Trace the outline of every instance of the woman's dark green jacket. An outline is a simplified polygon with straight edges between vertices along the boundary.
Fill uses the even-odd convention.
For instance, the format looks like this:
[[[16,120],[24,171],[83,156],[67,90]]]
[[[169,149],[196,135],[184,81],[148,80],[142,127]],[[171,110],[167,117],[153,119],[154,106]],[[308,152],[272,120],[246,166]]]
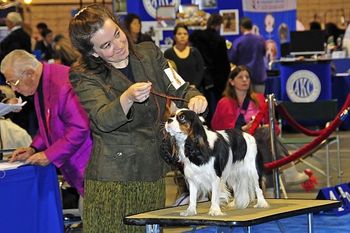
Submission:
[[[91,180],[108,181],[155,181],[164,176],[165,164],[160,154],[159,125],[165,110],[166,99],[152,94],[145,103],[134,103],[126,117],[120,103],[120,96],[133,83],[118,70],[109,65],[107,71],[98,74],[90,71],[81,72],[81,67],[73,67],[70,74],[70,79],[82,104],[89,114],[94,145],[92,155],[86,173],[86,178]],[[135,54],[130,54],[129,60],[135,81],[140,82],[150,81],[154,91],[172,96],[182,97],[187,100],[201,93],[186,83],[176,90],[163,70],[169,67],[159,48],[149,41],[135,45]],[[185,102],[177,101],[178,107],[186,106]]]

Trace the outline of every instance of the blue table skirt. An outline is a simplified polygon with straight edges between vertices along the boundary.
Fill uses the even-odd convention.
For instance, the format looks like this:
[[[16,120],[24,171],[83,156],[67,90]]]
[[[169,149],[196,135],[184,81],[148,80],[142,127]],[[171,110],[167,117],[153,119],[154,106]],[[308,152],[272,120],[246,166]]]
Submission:
[[[347,97],[350,92],[350,75],[346,76],[333,76],[331,79],[331,92],[332,99],[337,99],[338,101],[338,110],[341,110],[342,107],[345,102]],[[265,94],[274,94],[277,100],[281,100],[282,99],[281,88],[281,80],[280,76],[274,76],[272,77],[268,77],[268,78],[266,82],[266,87]],[[350,128],[350,116],[348,116],[346,120],[341,124],[340,129],[343,130],[349,130]]]
[[[62,209],[57,176],[56,169],[52,164],[46,167],[36,166],[25,166],[12,170],[0,171],[0,204],[1,208],[0,215],[0,232],[5,233],[63,233],[63,222]]]

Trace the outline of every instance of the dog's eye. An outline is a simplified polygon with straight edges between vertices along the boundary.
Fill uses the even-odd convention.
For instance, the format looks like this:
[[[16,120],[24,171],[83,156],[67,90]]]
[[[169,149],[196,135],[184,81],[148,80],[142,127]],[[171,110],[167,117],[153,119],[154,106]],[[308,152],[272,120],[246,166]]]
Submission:
[[[185,116],[183,115],[179,115],[178,118],[179,121],[183,122],[185,120]]]

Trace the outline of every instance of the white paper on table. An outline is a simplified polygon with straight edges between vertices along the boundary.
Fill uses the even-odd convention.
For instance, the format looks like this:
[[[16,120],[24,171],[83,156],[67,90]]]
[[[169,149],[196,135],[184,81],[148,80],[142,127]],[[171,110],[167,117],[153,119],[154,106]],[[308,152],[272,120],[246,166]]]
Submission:
[[[18,161],[10,163],[10,162],[5,161],[1,161],[0,164],[0,171],[9,170],[15,169],[19,167],[20,166],[25,165],[25,163],[23,162]]]
[[[22,102],[22,100],[20,97],[17,104],[12,104],[0,103],[0,116],[3,116],[9,113],[14,111],[18,111],[22,109],[21,108],[28,102]]]

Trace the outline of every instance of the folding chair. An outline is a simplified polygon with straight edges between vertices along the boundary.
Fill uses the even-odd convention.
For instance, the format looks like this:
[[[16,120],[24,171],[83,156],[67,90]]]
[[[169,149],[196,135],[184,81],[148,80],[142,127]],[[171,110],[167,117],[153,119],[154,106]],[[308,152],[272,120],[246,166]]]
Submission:
[[[338,112],[337,105],[337,100],[334,99],[330,100],[321,100],[313,102],[304,103],[300,103],[287,101],[281,101],[280,103],[287,111],[291,115],[293,119],[302,125],[315,126],[326,125],[326,123],[331,122],[336,116]],[[334,134],[321,142],[316,148],[307,155],[303,156],[299,161],[300,161],[314,169],[316,171],[325,176],[327,180],[327,186],[330,186],[330,154],[329,145],[336,143],[337,167],[338,176],[339,182],[341,181],[342,171],[341,172],[340,149],[340,142],[338,133],[337,129]],[[326,151],[326,172],[314,165],[309,162],[304,160],[308,155],[311,155],[324,147]],[[311,136],[297,137],[284,137],[281,133],[281,140],[284,144],[288,146],[288,145],[298,149],[300,147],[313,141],[316,138]]]

